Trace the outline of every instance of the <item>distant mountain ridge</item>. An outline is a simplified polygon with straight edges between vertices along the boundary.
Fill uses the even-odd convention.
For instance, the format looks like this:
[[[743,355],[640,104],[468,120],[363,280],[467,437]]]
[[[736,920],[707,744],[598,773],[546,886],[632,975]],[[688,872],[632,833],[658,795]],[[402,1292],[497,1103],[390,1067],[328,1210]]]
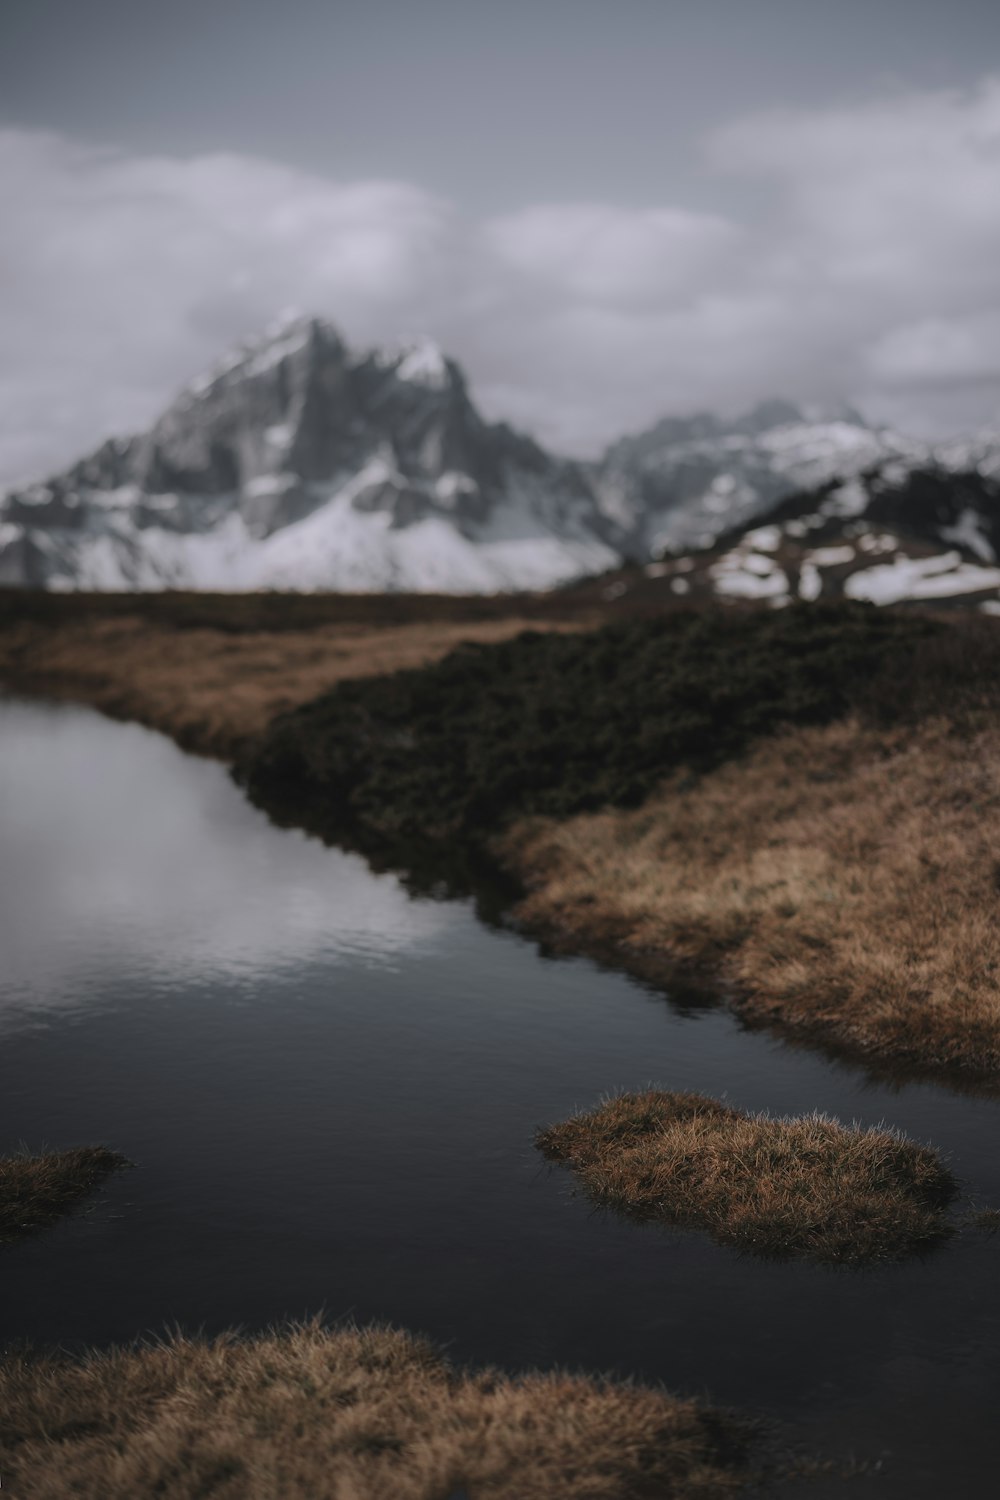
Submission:
[[[705,412],[686,419],[668,418],[636,436],[622,439],[608,449],[600,465],[599,484],[605,510],[634,533],[633,550],[654,556],[663,551],[708,545],[719,533],[760,516],[785,495],[819,486],[835,478],[851,478],[888,459],[900,459],[913,466],[931,461],[931,449],[884,427],[871,427],[859,413],[847,406],[827,412],[812,411],[772,398],[727,423]]]
[[[107,443],[59,476],[9,492],[0,503],[0,583],[64,589],[258,588],[478,592],[548,588],[628,562],[655,562],[663,553],[702,552],[723,536],[736,539],[788,498],[878,475],[879,505],[919,474],[1000,476],[1000,434],[933,448],[867,422],[850,407],[820,413],[775,398],[728,422],[707,413],[665,420],[613,444],[594,464],[558,457],[504,423],[488,423],[475,408],[460,367],[430,341],[395,350],[351,351],[332,324],[298,317],[237,348],[182,391],[147,433]],[[983,546],[1000,545],[984,489],[975,528]]]

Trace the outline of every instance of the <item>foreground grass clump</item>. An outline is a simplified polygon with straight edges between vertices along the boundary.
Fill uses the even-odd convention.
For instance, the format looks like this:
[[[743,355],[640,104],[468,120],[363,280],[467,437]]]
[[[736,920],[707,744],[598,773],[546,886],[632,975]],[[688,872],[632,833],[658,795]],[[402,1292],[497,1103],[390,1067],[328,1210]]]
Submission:
[[[716,1241],[764,1255],[851,1264],[899,1258],[945,1238],[952,1231],[943,1211],[956,1193],[956,1184],[935,1153],[885,1129],[848,1128],[821,1116],[781,1119],[745,1114],[700,1095],[651,1091],[614,1097],[596,1109],[539,1132],[536,1143],[547,1158],[573,1166],[594,1199],[639,1218],[706,1230]]]
[[[47,1226],[68,1212],[98,1187],[112,1173],[129,1165],[126,1158],[104,1147],[83,1147],[56,1153],[47,1153],[33,1156],[26,1153],[0,1159],[0,1245]]]
[[[675,776],[637,811],[608,811],[564,821],[526,821],[509,832],[503,853],[531,889],[520,910],[524,921],[571,944],[597,938],[639,967],[655,957],[722,979],[740,1014],[880,1064],[961,1071],[963,1077],[994,1077],[1000,1068],[1000,743],[994,730],[956,736],[950,723],[932,719],[896,731],[873,728],[855,720],[774,735],[741,760],[685,783]]]
[[[270,1500],[276,1496],[323,1500],[444,1500],[458,1492],[480,1500],[620,1500],[655,1495],[667,1500],[717,1500],[738,1493],[749,1474],[750,1431],[736,1420],[657,1390],[563,1375],[506,1376],[455,1372],[425,1343],[388,1328],[326,1330],[313,1324],[243,1340],[230,1335],[211,1342],[177,1337],[161,1345],[91,1355],[81,1362],[38,1356],[11,1358],[0,1368],[0,1462],[5,1486],[17,1500],[62,1500],[65,1495],[118,1500],[163,1493],[175,1500]]]
[[[817,605],[776,612],[695,611],[617,625],[582,634],[526,634],[505,643],[459,649],[432,667],[342,684],[313,703],[279,718],[240,771],[251,797],[272,811],[327,832],[352,823],[391,838],[449,838],[487,835],[520,813],[563,817],[605,805],[635,806],[677,766],[716,766],[782,724],[826,722],[841,715],[881,677],[894,680],[944,627],[924,619],[862,607]]]

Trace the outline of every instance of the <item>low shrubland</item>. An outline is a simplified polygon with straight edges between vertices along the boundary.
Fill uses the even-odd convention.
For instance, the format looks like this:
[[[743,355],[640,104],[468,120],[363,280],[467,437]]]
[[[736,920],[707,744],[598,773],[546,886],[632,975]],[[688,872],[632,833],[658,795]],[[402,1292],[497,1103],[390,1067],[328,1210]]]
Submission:
[[[387,1328],[327,1330],[316,1323],[250,1338],[187,1339],[88,1355],[82,1360],[31,1354],[8,1357],[0,1367],[0,1462],[4,1487],[18,1500],[62,1500],[66,1495],[112,1500],[162,1494],[177,1500],[269,1500],[276,1496],[315,1500],[418,1500],[615,1500],[657,1496],[667,1500],[718,1500],[741,1492],[750,1472],[751,1430],[736,1419],[656,1389],[562,1374],[518,1376],[454,1371],[429,1345]]]
[[[636,1218],[701,1229],[718,1242],[763,1255],[849,1264],[896,1259],[938,1242],[953,1232],[944,1211],[956,1193],[956,1184],[936,1153],[886,1129],[849,1128],[817,1114],[791,1120],[746,1114],[698,1094],[649,1091],[612,1097],[594,1110],[538,1132],[537,1145],[547,1158],[575,1168],[587,1192],[597,1201]]]
[[[11,1241],[46,1227],[71,1210],[100,1186],[112,1173],[129,1165],[124,1157],[100,1145],[34,1155],[24,1152],[0,1159],[0,1244]]]
[[[385,837],[439,839],[487,837],[516,817],[531,813],[563,817],[604,806],[636,806],[677,767],[705,769],[738,755],[756,739],[786,724],[829,722],[863,699],[879,702],[922,650],[932,649],[941,627],[920,617],[889,614],[869,607],[809,607],[776,612],[693,611],[606,627],[581,635],[527,633],[499,645],[462,647],[432,667],[341,684],[314,702],[278,718],[241,768],[251,798],[281,813],[296,808],[301,819],[325,830],[359,824]]]

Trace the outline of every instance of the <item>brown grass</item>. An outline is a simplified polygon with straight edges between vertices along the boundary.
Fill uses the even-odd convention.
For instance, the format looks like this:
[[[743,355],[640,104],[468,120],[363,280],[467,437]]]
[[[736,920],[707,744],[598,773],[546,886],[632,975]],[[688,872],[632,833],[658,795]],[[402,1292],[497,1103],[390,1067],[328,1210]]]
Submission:
[[[943,1211],[956,1193],[956,1185],[936,1154],[886,1129],[849,1128],[818,1115],[788,1120],[744,1114],[701,1095],[650,1090],[611,1098],[596,1109],[539,1132],[535,1142],[548,1158],[572,1165],[595,1200],[638,1218],[703,1229],[716,1241],[763,1255],[852,1264],[898,1258],[944,1238],[953,1231]]]
[[[134,720],[167,733],[185,748],[230,760],[262,731],[277,713],[303,704],[344,679],[385,673],[435,662],[463,641],[491,642],[506,639],[528,628],[573,629],[581,625],[557,619],[534,620],[516,615],[501,618],[425,620],[383,625],[347,620],[299,629],[247,630],[202,626],[178,629],[172,623],[111,611],[105,616],[95,609],[79,617],[38,619],[11,617],[0,631],[0,682],[25,692],[87,703],[115,717]]]
[[[79,1363],[48,1356],[9,1357],[0,1369],[0,1464],[4,1487],[18,1500],[62,1500],[67,1495],[113,1500],[160,1494],[179,1500],[285,1500],[447,1500],[458,1491],[475,1500],[653,1500],[719,1500],[739,1492],[748,1474],[749,1428],[733,1419],[657,1390],[558,1374],[517,1377],[455,1372],[425,1343],[388,1328],[325,1330],[316,1323],[242,1340],[231,1334],[210,1342],[179,1337],[150,1347],[91,1354]]]
[[[56,1153],[47,1153],[33,1156],[26,1153],[0,1158],[0,1244],[12,1241],[47,1226],[68,1212],[93,1191],[112,1173],[128,1165],[126,1158],[103,1147],[83,1147]]]
[[[870,1057],[994,1074],[1000,1069],[1000,744],[994,731],[961,738],[938,720],[900,730],[876,731],[851,722],[791,731],[762,742],[749,756],[698,779],[675,776],[642,809],[520,824],[503,843],[503,854],[532,887],[520,910],[524,921],[573,941],[601,940],[638,965],[661,958],[721,980],[741,1014]]]

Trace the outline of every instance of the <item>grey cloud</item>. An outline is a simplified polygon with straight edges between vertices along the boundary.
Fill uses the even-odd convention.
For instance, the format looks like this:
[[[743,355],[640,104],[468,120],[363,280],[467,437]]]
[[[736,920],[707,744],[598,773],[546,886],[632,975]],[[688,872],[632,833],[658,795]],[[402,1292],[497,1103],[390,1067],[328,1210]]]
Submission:
[[[354,337],[372,337],[390,318],[402,321],[434,289],[446,257],[452,211],[438,200],[411,185],[379,182],[339,184],[270,162],[227,154],[187,159],[139,158],[35,132],[0,132],[0,190],[11,211],[0,226],[0,257],[5,265],[0,304],[5,334],[0,359],[0,467],[6,476],[58,463],[109,433],[147,423],[178,383],[289,304],[331,312]]]
[[[873,377],[892,390],[1000,384],[1000,308],[995,307],[967,316],[929,318],[897,327],[866,350],[868,365]]]
[[[11,479],[56,466],[111,432],[143,426],[182,380],[289,304],[334,318],[356,342],[376,342],[430,332],[465,362],[482,405],[570,451],[593,452],[609,438],[671,409],[729,408],[778,391],[812,401],[847,396],[924,431],[937,420],[974,421],[1000,402],[996,354],[1000,300],[1000,81],[989,79],[968,92],[894,93],[851,108],[788,111],[737,121],[705,142],[706,170],[759,187],[762,201],[745,222],[668,203],[642,208],[596,203],[541,203],[478,224],[412,183],[341,182],[248,156],[140,157],[22,130],[0,134],[0,188],[9,207],[0,236],[5,272],[0,301],[6,335],[0,360],[0,476]]]

